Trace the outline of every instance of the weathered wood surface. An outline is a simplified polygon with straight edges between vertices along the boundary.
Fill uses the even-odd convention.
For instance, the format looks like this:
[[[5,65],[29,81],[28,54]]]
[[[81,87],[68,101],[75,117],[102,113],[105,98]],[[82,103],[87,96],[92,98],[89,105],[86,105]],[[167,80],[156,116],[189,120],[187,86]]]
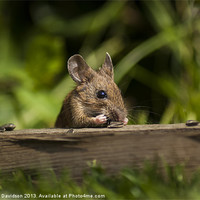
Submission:
[[[31,129],[8,131],[0,133],[0,170],[3,172],[11,172],[16,169],[30,170],[52,168],[58,173],[65,168],[70,170],[74,178],[80,178],[83,171],[88,168],[88,162],[95,160],[108,170],[109,173],[114,173],[125,167],[129,166],[142,167],[145,160],[153,161],[160,158],[171,165],[180,164],[185,164],[187,172],[191,172],[200,166],[200,125],[196,126],[188,127],[184,124],[172,124],[170,125],[131,125],[120,128],[100,128],[66,129]]]

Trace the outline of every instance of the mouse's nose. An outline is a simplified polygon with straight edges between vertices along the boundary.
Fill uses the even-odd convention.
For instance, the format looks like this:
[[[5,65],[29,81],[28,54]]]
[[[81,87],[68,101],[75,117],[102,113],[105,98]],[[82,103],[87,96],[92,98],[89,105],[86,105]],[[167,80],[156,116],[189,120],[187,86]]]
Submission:
[[[126,117],[126,113],[125,112],[120,110],[121,109],[117,109],[113,110],[113,111],[111,115],[112,115],[111,120],[112,121],[124,122],[124,121]]]

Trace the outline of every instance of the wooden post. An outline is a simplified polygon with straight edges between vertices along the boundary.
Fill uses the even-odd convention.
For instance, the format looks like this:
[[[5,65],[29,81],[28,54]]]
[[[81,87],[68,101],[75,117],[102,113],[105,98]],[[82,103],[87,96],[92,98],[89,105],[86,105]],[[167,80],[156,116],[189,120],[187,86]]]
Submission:
[[[186,169],[189,173],[200,167],[200,126],[193,126],[189,127],[184,124],[172,124],[170,125],[131,125],[120,128],[94,128],[72,129],[31,129],[8,131],[0,133],[0,170],[4,173],[13,171],[17,169],[21,169],[30,171],[40,170],[44,170],[48,168],[53,168],[56,173],[66,168],[71,171],[73,179],[78,179],[82,177],[82,172],[88,168],[88,163],[95,160],[99,163],[110,173],[115,173],[127,166],[142,167],[146,160],[153,162],[159,158],[171,165],[181,164],[185,164]]]

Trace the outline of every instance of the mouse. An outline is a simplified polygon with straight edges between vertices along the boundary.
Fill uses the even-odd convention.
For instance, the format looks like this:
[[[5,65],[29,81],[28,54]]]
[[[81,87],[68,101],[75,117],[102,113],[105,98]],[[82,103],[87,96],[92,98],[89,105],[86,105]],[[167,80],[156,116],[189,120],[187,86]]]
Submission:
[[[112,60],[108,52],[106,55],[105,60],[101,67],[97,70],[92,69],[86,62],[81,55],[77,54],[70,57],[67,65],[69,74],[73,80],[76,84],[76,86],[65,98],[63,102],[62,106],[55,123],[55,128],[67,128],[102,127],[106,127],[112,122],[120,122],[124,125],[127,125],[128,121],[127,114],[127,110],[123,99],[120,90],[114,81],[114,72]]]

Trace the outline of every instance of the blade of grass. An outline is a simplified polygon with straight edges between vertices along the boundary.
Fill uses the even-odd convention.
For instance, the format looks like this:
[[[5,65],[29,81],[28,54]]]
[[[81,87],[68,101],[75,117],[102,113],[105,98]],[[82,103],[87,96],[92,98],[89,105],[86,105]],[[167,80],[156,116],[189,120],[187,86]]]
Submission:
[[[133,66],[137,63],[143,58],[149,54],[162,47],[173,43],[177,41],[182,40],[192,31],[190,30],[185,29],[185,25],[184,24],[182,25],[178,25],[173,27],[169,27],[169,28],[153,37],[152,37],[135,48],[126,55],[117,65],[117,67],[115,71],[115,80],[118,84],[122,78],[131,70]],[[193,26],[200,24],[200,20],[196,20],[194,24],[196,24]]]

